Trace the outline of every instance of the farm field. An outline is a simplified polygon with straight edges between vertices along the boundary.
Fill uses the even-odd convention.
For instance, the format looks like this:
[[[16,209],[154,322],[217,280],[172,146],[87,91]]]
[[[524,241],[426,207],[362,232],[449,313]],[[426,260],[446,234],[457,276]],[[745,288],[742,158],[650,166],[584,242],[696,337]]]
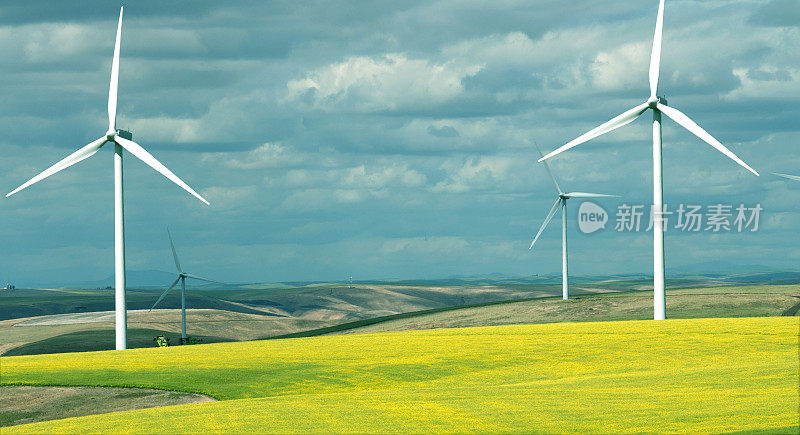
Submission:
[[[798,428],[798,337],[800,318],[781,317],[563,323],[372,333],[133,350],[10,357],[2,357],[2,385],[71,385],[154,388],[205,394],[221,400],[217,402],[130,411],[66,419],[4,428],[4,433],[27,433],[127,431],[137,432],[350,431],[414,432],[453,431],[609,432],[614,431],[705,432],[750,431],[797,433]]]

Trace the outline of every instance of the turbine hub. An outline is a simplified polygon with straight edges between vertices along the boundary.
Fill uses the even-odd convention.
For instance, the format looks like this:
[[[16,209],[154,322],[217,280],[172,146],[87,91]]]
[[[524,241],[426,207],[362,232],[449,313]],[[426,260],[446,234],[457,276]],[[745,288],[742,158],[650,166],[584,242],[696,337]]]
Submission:
[[[565,199],[569,199],[571,198],[567,195],[565,194],[561,194],[558,196],[562,199],[567,200]]]
[[[116,134],[116,131],[112,130],[110,130],[106,132],[106,139],[109,141],[113,141]]]
[[[651,98],[647,101],[649,108],[653,109],[657,109],[657,104],[668,105],[667,102],[666,98],[660,96],[656,96]]]

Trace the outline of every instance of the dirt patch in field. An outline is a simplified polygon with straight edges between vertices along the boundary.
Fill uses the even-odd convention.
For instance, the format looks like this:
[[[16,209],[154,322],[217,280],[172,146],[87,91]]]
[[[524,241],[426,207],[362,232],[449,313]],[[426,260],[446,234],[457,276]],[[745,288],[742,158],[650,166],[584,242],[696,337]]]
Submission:
[[[73,417],[163,406],[209,402],[217,400],[207,396],[198,394],[170,391],[130,388],[82,387],[9,386],[1,386],[0,391],[0,427]]]

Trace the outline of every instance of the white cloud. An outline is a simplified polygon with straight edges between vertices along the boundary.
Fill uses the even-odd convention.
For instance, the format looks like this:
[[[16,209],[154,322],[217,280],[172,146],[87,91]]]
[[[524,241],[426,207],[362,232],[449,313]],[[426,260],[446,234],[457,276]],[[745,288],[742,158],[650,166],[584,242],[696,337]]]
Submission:
[[[780,68],[769,65],[763,65],[754,69],[738,68],[733,70],[734,75],[742,82],[740,86],[723,96],[724,100],[733,101],[752,99],[795,100],[800,91],[800,68]]]
[[[427,179],[425,175],[404,165],[392,165],[368,171],[365,165],[360,166],[348,169],[343,179],[343,184],[356,187],[371,189],[377,189],[389,186],[396,186],[415,187],[420,186],[426,183]]]
[[[508,178],[515,163],[514,159],[507,157],[486,156],[477,158],[472,157],[461,163],[454,161],[446,161],[441,168],[448,174],[446,179],[436,184],[432,190],[438,192],[460,193],[475,190],[483,190],[495,188]]]
[[[113,43],[113,36],[104,41],[99,38],[99,32],[95,27],[75,24],[47,24],[32,25],[14,29],[5,28],[0,33],[0,40],[15,39],[21,46],[26,60],[33,62],[49,62],[66,59],[76,55],[93,51]]]
[[[228,187],[214,186],[202,190],[203,196],[206,197],[215,209],[230,209],[239,206],[245,205],[252,202],[255,198],[257,191],[256,186]]]
[[[437,237],[424,238],[420,237],[414,238],[402,238],[389,240],[383,243],[380,249],[381,254],[394,254],[403,252],[410,253],[439,254],[450,254],[465,250],[469,247],[469,244],[464,238],[443,236]]]
[[[274,186],[282,186],[292,191],[282,203],[282,207],[288,210],[299,210],[308,211],[322,209],[337,204],[348,204],[359,203],[373,199],[384,198],[401,190],[418,188],[427,182],[427,178],[424,174],[405,165],[377,162],[368,167],[364,165],[351,167],[324,169],[296,169],[288,171],[285,177],[274,182]]]
[[[258,169],[293,166],[304,161],[306,157],[290,148],[277,143],[271,143],[267,142],[253,150],[243,153],[204,153],[201,161],[215,163],[233,169]]]
[[[308,100],[314,107],[331,110],[346,108],[352,108],[358,111],[368,112],[390,110],[441,103],[452,99],[463,92],[462,80],[466,77],[473,75],[482,68],[478,65],[462,65],[453,61],[437,63],[424,59],[409,59],[403,54],[388,54],[380,58],[352,57],[343,62],[332,64],[310,73],[304,78],[287,82],[288,100]]]
[[[616,90],[640,87],[647,75],[648,61],[651,44],[639,42],[626,44],[614,50],[601,52],[596,55],[590,68],[592,75],[592,84],[602,90]]]
[[[203,124],[199,119],[185,119],[169,117],[143,118],[138,118],[134,119],[120,116],[121,121],[118,121],[118,125],[123,125],[129,130],[133,132],[141,131],[146,132],[148,138],[160,141],[179,143],[196,142],[203,142],[207,140],[204,136],[205,130],[202,128]]]
[[[323,209],[338,201],[333,200],[330,190],[320,189],[308,189],[295,192],[291,194],[282,201],[281,208],[288,211],[304,212]]]

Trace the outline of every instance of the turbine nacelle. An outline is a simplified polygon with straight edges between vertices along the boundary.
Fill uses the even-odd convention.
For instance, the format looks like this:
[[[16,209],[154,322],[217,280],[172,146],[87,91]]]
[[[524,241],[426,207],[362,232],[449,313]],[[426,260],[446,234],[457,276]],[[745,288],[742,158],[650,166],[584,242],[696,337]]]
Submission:
[[[659,104],[666,106],[668,105],[666,97],[654,96],[648,99],[646,103],[648,107],[648,108],[653,109],[655,110]]]
[[[105,137],[107,141],[115,142],[116,140],[115,138],[118,136],[124,139],[131,140],[134,138],[131,132],[126,130],[121,129],[113,130],[114,129],[107,131]]]

